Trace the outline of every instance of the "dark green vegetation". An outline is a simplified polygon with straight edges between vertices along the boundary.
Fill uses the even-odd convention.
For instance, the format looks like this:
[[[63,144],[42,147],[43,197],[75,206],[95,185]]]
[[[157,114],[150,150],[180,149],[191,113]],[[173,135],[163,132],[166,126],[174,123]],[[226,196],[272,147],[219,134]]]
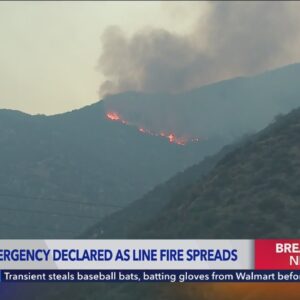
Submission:
[[[166,194],[169,202],[154,216],[145,220],[137,219],[135,228],[128,229],[125,236],[122,229],[127,220],[122,212],[116,213],[111,219],[111,225],[116,232],[108,232],[111,237],[142,238],[265,238],[271,237],[294,238],[299,237],[300,187],[300,109],[296,109],[286,116],[277,118],[275,122],[262,131],[236,146],[228,153],[223,155],[219,153],[219,160],[212,157],[205,162],[210,162],[213,169],[201,178],[201,163],[174,178],[145,197],[130,207],[140,210],[143,204],[148,202],[147,198],[160,199],[159,191],[171,190]],[[65,299],[101,299],[110,300],[117,299],[121,300],[156,299],[194,299],[192,295],[185,289],[186,285],[178,286],[163,284],[159,285],[149,284],[106,284],[70,286],[57,292]],[[103,229],[102,223],[91,230],[92,236],[100,236]],[[177,190],[173,185],[176,181],[184,184]],[[207,299],[199,290],[197,294],[198,299]],[[185,174],[189,179],[185,182]]]
[[[295,238],[300,236],[299,218],[300,208],[300,108],[285,117],[278,118],[276,122],[249,140],[243,145],[224,157],[207,176],[174,196],[167,207],[163,210],[153,223],[147,225],[137,236],[145,238],[266,238],[276,237]]]
[[[172,200],[175,195],[179,195],[195,182],[211,171],[218,161],[237,146],[239,144],[234,144],[223,148],[218,154],[208,157],[199,163],[179,173],[166,182],[159,185],[140,199],[132,203],[125,208],[115,213],[104,218],[100,223],[95,225],[82,236],[84,238],[117,239],[131,237],[135,237],[135,233],[139,233],[141,224],[151,223],[157,216]],[[242,139],[239,143],[243,143]]]
[[[125,206],[174,174],[199,160],[208,153],[216,149],[217,145],[207,142],[183,146],[171,144],[164,138],[143,135],[134,128],[107,120],[103,107],[103,101],[88,107],[68,113],[54,116],[31,116],[16,111],[0,110],[0,238],[46,238],[75,237],[106,215]]]

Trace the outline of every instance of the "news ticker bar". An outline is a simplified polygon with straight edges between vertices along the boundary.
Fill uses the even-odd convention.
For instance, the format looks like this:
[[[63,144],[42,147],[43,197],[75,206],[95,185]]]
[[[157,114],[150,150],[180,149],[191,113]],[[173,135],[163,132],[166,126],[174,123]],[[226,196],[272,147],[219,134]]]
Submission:
[[[211,282],[296,282],[300,283],[300,271],[276,270],[255,270],[198,270],[112,270],[27,270],[2,270],[0,278],[2,283],[21,282],[105,282],[134,282],[138,283],[153,282],[166,282],[173,283],[196,282],[208,283]]]
[[[271,240],[0,240],[0,270],[117,270],[219,270],[300,270],[300,240],[276,240]]]

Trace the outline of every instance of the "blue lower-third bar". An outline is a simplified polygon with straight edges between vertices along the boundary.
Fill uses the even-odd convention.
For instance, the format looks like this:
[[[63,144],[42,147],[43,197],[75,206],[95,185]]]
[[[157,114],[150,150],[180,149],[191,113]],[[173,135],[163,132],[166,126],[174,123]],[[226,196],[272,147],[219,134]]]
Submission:
[[[173,283],[178,282],[182,283],[187,282],[300,282],[300,271],[274,270],[257,271],[253,270],[0,270],[1,282],[168,282]]]

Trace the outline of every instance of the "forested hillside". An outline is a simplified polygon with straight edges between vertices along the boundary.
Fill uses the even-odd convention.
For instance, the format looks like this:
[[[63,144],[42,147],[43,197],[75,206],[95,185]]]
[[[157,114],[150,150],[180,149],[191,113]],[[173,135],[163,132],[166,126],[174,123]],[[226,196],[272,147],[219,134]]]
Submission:
[[[199,163],[190,167],[184,171],[180,172],[164,183],[160,184],[141,198],[128,205],[128,206],[106,217],[82,235],[81,238],[98,238],[102,239],[121,238],[127,238],[128,236],[132,236],[133,232],[139,231],[141,224],[154,221],[159,213],[165,208],[174,197],[184,192],[187,188],[187,186],[192,186],[194,182],[198,181],[210,171],[211,171],[218,161],[240,144],[245,142],[248,138],[245,137],[232,145],[226,146],[217,154],[207,157]]]
[[[101,102],[79,110],[55,116],[29,115],[14,111],[0,110],[0,238],[69,238],[77,236],[104,216],[124,207],[176,173],[197,162],[215,147],[206,143],[194,143],[184,146],[170,143],[167,139],[143,134],[131,126],[127,126],[108,120],[103,109],[103,103]]]
[[[225,156],[205,178],[188,187],[172,199],[169,204],[153,223],[146,225],[145,229],[140,231],[139,237],[148,238],[265,238],[277,237],[294,238],[300,235],[298,219],[300,209],[300,108],[285,116],[277,118],[276,122],[252,138],[242,146]]]
[[[199,176],[195,183],[192,176],[192,184],[185,182],[185,186],[180,186],[179,192],[174,187],[174,195],[167,195],[168,203],[150,220],[138,220],[135,225],[123,236],[127,238],[188,238],[192,239],[213,238],[268,238],[272,237],[293,238],[299,236],[298,218],[300,210],[300,108],[283,117],[278,117],[276,121],[262,131],[239,144],[217,162],[210,172],[203,176]],[[83,285],[78,287],[76,291],[72,288],[63,289],[58,292],[59,295],[64,295],[64,299],[97,299],[102,296],[104,300],[116,299],[120,300],[147,299],[202,299],[224,299],[220,290],[212,285],[198,285],[194,288],[187,285],[153,284],[144,284],[92,285],[88,289]],[[126,221],[123,214],[120,212],[112,217],[113,224],[117,224],[119,219],[119,227],[113,225],[114,232],[109,232],[112,238],[122,236],[122,222]],[[263,297],[258,288],[254,289],[248,288],[248,299],[255,300],[258,294]],[[194,168],[183,173],[189,175],[198,173],[203,164],[200,164]],[[92,230],[93,234],[100,238],[103,227],[99,226]],[[166,186],[172,187],[172,183],[181,177],[181,182],[185,181],[181,174],[172,179]],[[135,203],[135,207],[147,202],[145,198]],[[283,296],[281,290],[277,290],[275,297]],[[155,199],[163,199],[157,194]],[[105,238],[110,237],[104,233]],[[161,197],[164,197],[163,191]]]

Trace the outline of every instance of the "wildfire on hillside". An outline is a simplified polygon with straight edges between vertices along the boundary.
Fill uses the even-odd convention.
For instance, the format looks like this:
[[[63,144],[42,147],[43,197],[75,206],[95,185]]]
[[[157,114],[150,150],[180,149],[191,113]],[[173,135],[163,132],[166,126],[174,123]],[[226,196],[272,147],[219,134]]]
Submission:
[[[122,124],[132,126],[138,129],[138,131],[144,134],[149,134],[147,135],[162,137],[168,139],[169,142],[172,143],[184,146],[185,145],[192,142],[198,142],[200,139],[196,137],[192,138],[190,138],[186,136],[179,136],[172,132],[165,131],[155,132],[149,129],[139,126],[136,125],[122,118],[121,115],[116,112],[112,111],[106,113],[106,116],[108,120],[122,123]]]

